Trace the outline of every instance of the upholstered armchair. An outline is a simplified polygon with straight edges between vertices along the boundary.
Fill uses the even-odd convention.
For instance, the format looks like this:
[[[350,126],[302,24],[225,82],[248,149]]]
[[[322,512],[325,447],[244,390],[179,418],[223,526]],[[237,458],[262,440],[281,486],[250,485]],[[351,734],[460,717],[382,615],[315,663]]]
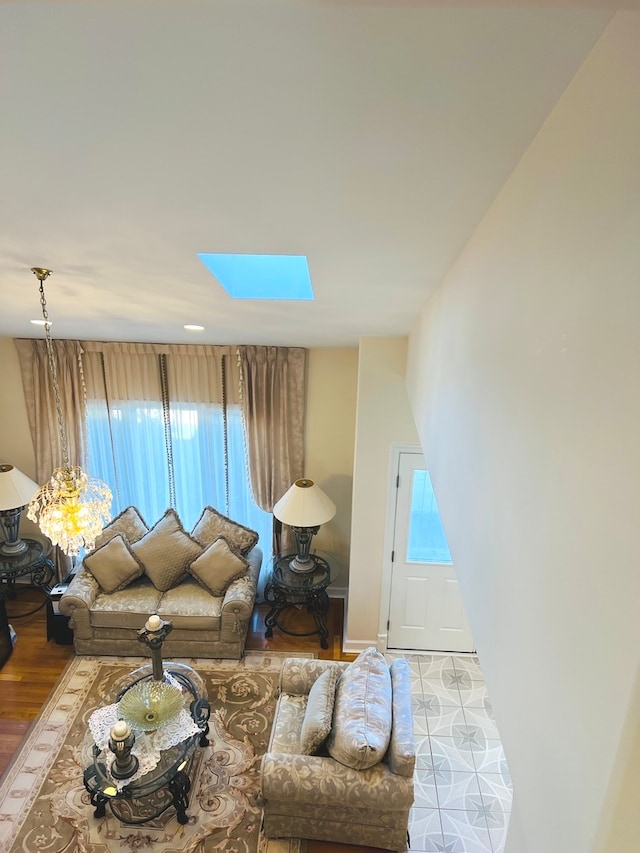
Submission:
[[[401,851],[407,848],[409,814],[414,798],[413,777],[415,761],[409,668],[406,659],[397,659],[389,666],[381,655],[372,648],[362,653],[353,664],[314,660],[286,659],[282,669],[280,691],[270,743],[261,766],[261,790],[264,810],[263,831],[268,838],[295,837],[371,846]]]

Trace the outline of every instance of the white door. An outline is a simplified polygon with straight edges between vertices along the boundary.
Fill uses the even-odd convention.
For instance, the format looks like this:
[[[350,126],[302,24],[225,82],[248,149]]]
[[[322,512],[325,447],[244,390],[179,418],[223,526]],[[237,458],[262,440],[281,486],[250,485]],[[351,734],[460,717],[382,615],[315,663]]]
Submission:
[[[393,544],[390,602],[387,643],[389,649],[467,652],[474,651],[474,644],[459,592],[458,584],[424,459],[421,453],[400,452],[399,456],[396,486],[395,526]]]

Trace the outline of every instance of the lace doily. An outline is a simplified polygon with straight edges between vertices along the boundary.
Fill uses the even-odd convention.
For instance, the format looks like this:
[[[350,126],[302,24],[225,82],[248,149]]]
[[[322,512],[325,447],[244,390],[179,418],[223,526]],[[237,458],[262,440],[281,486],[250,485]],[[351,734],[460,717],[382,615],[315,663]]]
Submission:
[[[144,732],[131,727],[136,739],[131,751],[139,760],[139,767],[135,774],[125,779],[117,779],[111,778],[118,791],[135,780],[154,769],[159,762],[161,752],[201,732],[189,713],[183,708],[172,721],[152,732]],[[90,715],[88,723],[94,742],[104,756],[109,771],[116,755],[108,747],[111,728],[119,719],[117,703],[97,709]]]

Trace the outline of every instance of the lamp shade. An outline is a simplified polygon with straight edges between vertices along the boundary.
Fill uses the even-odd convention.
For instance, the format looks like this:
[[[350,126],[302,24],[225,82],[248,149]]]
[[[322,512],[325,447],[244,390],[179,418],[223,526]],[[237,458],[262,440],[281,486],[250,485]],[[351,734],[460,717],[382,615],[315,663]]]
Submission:
[[[20,508],[27,505],[39,487],[35,482],[13,466],[9,464],[0,464],[0,511],[15,509]]]
[[[317,527],[327,522],[333,518],[336,512],[336,507],[332,500],[311,479],[299,479],[293,484],[276,504],[273,509],[274,516],[282,522],[293,527]]]

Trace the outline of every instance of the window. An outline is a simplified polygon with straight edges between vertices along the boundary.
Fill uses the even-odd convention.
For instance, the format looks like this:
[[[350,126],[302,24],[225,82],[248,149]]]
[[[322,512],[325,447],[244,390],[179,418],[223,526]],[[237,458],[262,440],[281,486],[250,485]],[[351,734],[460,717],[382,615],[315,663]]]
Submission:
[[[420,562],[446,564],[452,564],[452,559],[440,518],[434,493],[428,471],[423,469],[413,471],[413,477],[410,519],[410,527],[407,562]]]
[[[87,406],[87,435],[91,472],[111,486],[114,498],[112,512],[114,516],[130,505],[135,505],[149,525],[153,525],[173,503],[186,530],[192,530],[206,504],[257,531],[260,537],[259,543],[266,557],[271,553],[272,516],[255,505],[248,480],[244,434],[239,405],[228,406],[225,415],[221,405],[206,403],[170,403],[167,424],[162,402],[128,400],[111,402],[109,413],[104,400],[89,400]]]

